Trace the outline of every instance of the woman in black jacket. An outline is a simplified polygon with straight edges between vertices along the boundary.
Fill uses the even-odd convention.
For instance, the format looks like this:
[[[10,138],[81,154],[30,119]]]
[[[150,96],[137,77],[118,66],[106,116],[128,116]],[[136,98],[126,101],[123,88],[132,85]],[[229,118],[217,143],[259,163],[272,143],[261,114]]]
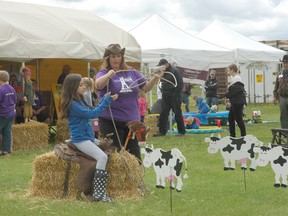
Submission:
[[[228,118],[229,124],[230,137],[236,137],[235,126],[235,121],[237,122],[239,129],[240,127],[241,137],[246,136],[246,128],[243,119],[243,108],[245,104],[246,106],[246,92],[244,86],[244,84],[239,74],[238,73],[238,69],[236,65],[235,64],[231,64],[228,68],[228,75],[232,76],[232,81],[228,88],[228,90],[226,94],[226,96],[229,100],[231,105],[229,114]]]

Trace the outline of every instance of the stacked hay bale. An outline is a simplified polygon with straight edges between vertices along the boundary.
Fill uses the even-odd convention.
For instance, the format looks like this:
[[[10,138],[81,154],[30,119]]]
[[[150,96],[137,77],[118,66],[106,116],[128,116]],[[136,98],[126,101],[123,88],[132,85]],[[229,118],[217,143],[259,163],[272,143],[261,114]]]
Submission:
[[[68,139],[70,139],[70,134],[68,126],[68,120],[66,119],[58,119],[57,121],[57,125],[56,140],[59,142],[63,142]]]
[[[133,155],[132,155],[126,151],[120,152],[122,153],[115,152],[111,155],[109,159],[108,166],[109,176],[107,184],[107,191],[110,196],[116,199],[136,199],[141,197],[145,194],[144,188],[140,188],[143,180],[142,175],[141,168],[139,165],[138,159]]]
[[[31,183],[30,188],[29,195],[34,197],[49,198],[61,198],[63,194],[63,185],[65,178],[66,166],[66,162],[62,159],[57,157],[54,152],[50,152],[41,155],[36,158],[33,163],[33,174]],[[71,168],[69,178],[69,184],[68,182],[69,187],[68,191],[67,198],[75,198],[79,191],[76,186],[74,179],[76,178],[79,168],[79,164],[72,161],[71,164]]]
[[[24,150],[34,149],[36,148],[48,146],[49,128],[47,124],[42,123],[35,121],[30,121],[29,123],[21,124],[14,124],[12,127],[12,133],[13,145],[12,147],[13,151]]]
[[[107,185],[107,191],[109,195],[115,199],[133,199],[140,198],[144,192],[138,187],[142,184],[142,179],[140,167],[137,158],[125,151],[122,153],[115,152],[110,155],[107,167],[109,174]],[[33,197],[54,198],[61,198],[63,193],[63,183],[65,178],[66,166],[66,161],[56,156],[53,151],[39,156],[33,161],[33,172],[32,181],[30,186],[29,195]],[[76,198],[79,194],[79,189],[75,186],[75,181],[79,168],[79,164],[76,162],[71,162],[71,167],[69,181],[69,186],[67,198]]]
[[[153,137],[154,134],[158,133],[158,126],[159,116],[161,115],[157,114],[150,114],[146,116],[145,117],[145,125],[149,126],[150,128],[149,134],[148,135],[149,137]]]

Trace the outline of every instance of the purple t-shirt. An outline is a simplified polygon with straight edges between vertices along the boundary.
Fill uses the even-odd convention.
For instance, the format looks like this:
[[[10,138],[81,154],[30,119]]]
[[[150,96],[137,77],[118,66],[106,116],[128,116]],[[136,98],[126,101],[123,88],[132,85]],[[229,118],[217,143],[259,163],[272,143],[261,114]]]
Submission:
[[[15,115],[16,114],[15,105],[17,101],[17,96],[16,92],[14,88],[8,84],[6,84],[0,87],[0,117],[7,118],[9,118]]]
[[[140,120],[140,116],[138,102],[138,95],[139,89],[143,88],[147,80],[142,74],[135,70],[136,69],[131,68],[128,72],[118,72],[113,78],[109,80],[108,89],[107,86],[103,89],[98,91],[98,97],[100,101],[107,92],[111,92],[111,96],[112,95],[117,93],[119,95],[118,99],[113,102],[110,106],[112,111],[113,117],[116,120],[126,122],[134,120]],[[107,119],[111,119],[111,117],[109,109],[107,109],[102,112],[101,116]],[[96,79],[106,74],[108,70],[102,69],[97,74]]]

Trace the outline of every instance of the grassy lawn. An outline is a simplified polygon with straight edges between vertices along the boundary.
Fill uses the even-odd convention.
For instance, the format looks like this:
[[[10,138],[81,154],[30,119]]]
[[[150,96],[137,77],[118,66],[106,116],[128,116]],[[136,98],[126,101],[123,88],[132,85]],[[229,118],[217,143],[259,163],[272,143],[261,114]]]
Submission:
[[[189,179],[183,179],[182,193],[172,192],[172,200],[173,212],[170,214],[170,191],[168,187],[162,190],[155,188],[156,181],[153,168],[146,169],[144,180],[148,190],[146,196],[138,200],[116,200],[114,204],[98,203],[86,203],[81,200],[56,200],[27,197],[32,175],[32,163],[37,156],[53,149],[53,144],[46,148],[35,150],[14,152],[10,157],[0,158],[0,215],[7,215],[74,215],[152,215],[181,215],[210,216],[237,215],[241,216],[252,215],[268,216],[273,215],[286,215],[288,211],[288,188],[274,188],[274,174],[270,166],[257,168],[255,172],[246,171],[246,192],[244,186],[244,171],[237,165],[235,171],[223,172],[223,160],[219,152],[213,155],[207,152],[208,143],[203,142],[205,138],[211,134],[188,134],[184,137],[176,137],[170,134],[165,137],[149,138],[148,143],[166,150],[177,147],[187,159]],[[251,116],[253,110],[260,110],[264,121],[278,121],[264,124],[247,124],[247,134],[253,134],[266,145],[272,140],[271,128],[280,128],[278,105],[256,105],[250,104],[246,110],[246,115]],[[227,131],[221,133],[221,137],[229,135]],[[239,128],[236,132],[239,136]],[[227,129],[227,125],[222,128]]]

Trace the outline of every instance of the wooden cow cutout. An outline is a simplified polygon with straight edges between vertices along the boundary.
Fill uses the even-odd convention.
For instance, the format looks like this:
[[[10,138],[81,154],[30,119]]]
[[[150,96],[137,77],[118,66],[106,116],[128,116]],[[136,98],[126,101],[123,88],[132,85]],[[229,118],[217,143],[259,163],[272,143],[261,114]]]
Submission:
[[[176,187],[177,192],[181,192],[183,183],[181,176],[181,170],[184,161],[185,163],[185,174],[182,178],[188,178],[187,171],[187,163],[185,158],[181,152],[176,148],[174,148],[169,151],[165,151],[160,148],[154,149],[153,145],[149,148],[147,144],[146,148],[142,148],[141,153],[145,155],[143,161],[144,167],[149,168],[152,164],[156,175],[156,188],[165,189],[165,179],[176,179],[177,182]],[[174,190],[175,186],[174,181],[171,181],[171,186]]]

